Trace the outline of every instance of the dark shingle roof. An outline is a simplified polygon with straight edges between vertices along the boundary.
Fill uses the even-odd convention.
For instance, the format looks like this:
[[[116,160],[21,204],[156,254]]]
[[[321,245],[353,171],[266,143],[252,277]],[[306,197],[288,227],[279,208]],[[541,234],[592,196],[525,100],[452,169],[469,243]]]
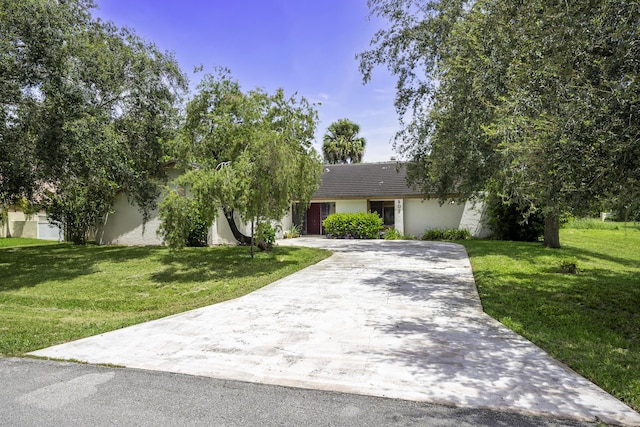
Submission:
[[[409,196],[414,197],[422,196],[420,192],[409,187],[406,182],[406,168],[398,168],[397,162],[386,162],[384,163],[364,163],[352,164],[324,165],[319,188],[314,195],[313,199],[369,198]]]

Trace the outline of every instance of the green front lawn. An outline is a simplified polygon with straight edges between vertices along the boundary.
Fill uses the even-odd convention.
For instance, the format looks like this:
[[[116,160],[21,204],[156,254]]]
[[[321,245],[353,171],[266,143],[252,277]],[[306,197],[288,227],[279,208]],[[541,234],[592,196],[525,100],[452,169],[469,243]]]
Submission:
[[[327,257],[329,252],[310,248],[288,247],[276,247],[273,251],[258,252],[252,261],[248,247],[189,248],[175,252],[159,247],[76,246],[65,244],[33,246],[6,246],[11,241],[15,244],[34,243],[10,239],[0,239],[0,268],[0,355],[20,355],[34,350],[238,297],[246,294]]]
[[[473,240],[460,242],[467,247],[484,309],[488,314],[533,342],[555,357],[635,409],[640,411],[640,226],[611,226],[601,229],[575,228],[561,230],[562,249],[557,250],[544,248],[540,243],[529,243]],[[577,274],[567,273],[571,264],[576,264]]]

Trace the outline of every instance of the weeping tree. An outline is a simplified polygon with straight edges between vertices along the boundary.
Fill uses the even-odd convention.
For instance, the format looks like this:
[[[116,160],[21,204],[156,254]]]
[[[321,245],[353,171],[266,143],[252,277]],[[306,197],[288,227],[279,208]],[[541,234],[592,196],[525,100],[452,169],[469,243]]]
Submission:
[[[400,155],[411,162],[407,172],[411,182],[423,188],[426,195],[435,188],[442,200],[455,193],[463,200],[471,198],[480,190],[492,189],[507,202],[520,206],[524,220],[530,214],[541,214],[545,220],[544,241],[548,247],[560,247],[559,220],[562,213],[584,214],[610,200],[623,200],[622,205],[630,205],[638,197],[640,185],[640,113],[638,106],[640,87],[638,79],[640,48],[640,4],[621,0],[569,2],[538,0],[523,2],[483,0],[470,1],[456,0],[423,1],[405,0],[368,0],[372,13],[386,19],[390,24],[372,39],[372,48],[358,56],[365,81],[369,80],[375,65],[385,65],[398,77],[396,103],[402,127],[395,140]]]
[[[253,244],[253,238],[242,233],[235,220],[252,223],[281,218],[290,207],[292,199],[306,205],[317,188],[321,169],[321,160],[312,145],[318,114],[304,98],[287,97],[281,89],[271,95],[260,89],[244,92],[237,81],[232,78],[228,70],[222,69],[204,77],[198,88],[198,92],[187,105],[185,122],[178,135],[171,145],[171,152],[185,171],[166,191],[166,196],[160,207],[161,233],[170,247],[182,247],[185,243],[188,232],[183,221],[188,215],[188,206],[197,206],[201,216],[208,223],[214,221],[221,209],[235,237],[240,244]]]
[[[142,40],[132,32],[92,18],[93,2],[88,0],[69,0],[65,1],[31,0],[22,2],[0,1],[0,117],[4,125],[0,129],[0,203],[10,203],[22,197],[46,209],[51,219],[62,224],[68,239],[76,243],[84,243],[109,210],[118,191],[125,191],[147,219],[159,193],[158,178],[163,176],[164,140],[170,139],[177,128],[177,106],[187,82],[172,56],[161,52],[153,45]]]
[[[360,129],[359,125],[347,119],[340,119],[330,124],[323,138],[323,146],[322,148],[325,162],[331,164],[361,163],[366,143],[365,138],[358,136]]]

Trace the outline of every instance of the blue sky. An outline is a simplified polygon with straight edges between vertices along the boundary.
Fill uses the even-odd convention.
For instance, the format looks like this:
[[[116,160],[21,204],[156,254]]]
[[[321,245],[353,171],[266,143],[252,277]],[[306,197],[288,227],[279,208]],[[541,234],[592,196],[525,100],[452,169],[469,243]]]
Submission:
[[[216,65],[228,68],[245,90],[261,87],[271,93],[281,86],[289,96],[295,92],[313,102],[322,103],[317,108],[320,120],[316,137],[316,146],[320,152],[323,135],[330,124],[340,118],[348,118],[361,126],[361,133],[367,140],[364,162],[387,161],[394,155],[390,140],[398,128],[397,115],[393,107],[394,81],[384,68],[375,69],[372,81],[364,86],[355,55],[367,49],[372,36],[383,24],[379,21],[368,18],[369,10],[364,0],[97,0],[98,9],[94,10],[94,16],[134,30],[141,37],[156,44],[161,50],[173,52],[182,69],[188,74],[194,89],[203,73],[193,74],[194,68],[203,64],[205,72],[211,72]]]

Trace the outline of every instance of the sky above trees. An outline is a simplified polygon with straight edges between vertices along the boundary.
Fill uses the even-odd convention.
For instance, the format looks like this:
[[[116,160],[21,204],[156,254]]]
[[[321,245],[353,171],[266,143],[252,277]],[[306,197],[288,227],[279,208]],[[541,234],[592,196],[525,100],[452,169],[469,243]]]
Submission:
[[[316,134],[316,149],[321,152],[323,135],[330,124],[341,118],[347,118],[361,125],[360,135],[366,138],[367,146],[364,157],[365,162],[385,161],[394,155],[390,140],[398,129],[397,114],[393,105],[395,93],[394,82],[384,68],[377,69],[370,84],[363,85],[355,55],[367,49],[372,36],[383,25],[380,20],[368,18],[369,12],[365,0],[292,1],[288,0],[186,0],[179,2],[172,0],[96,0],[98,7],[92,15],[132,29],[141,37],[156,44],[160,50],[173,52],[182,69],[189,75],[192,92],[206,71],[211,72],[215,66],[228,67],[246,91],[258,87],[272,93],[282,86],[288,94],[295,92],[317,104],[320,122]],[[205,71],[193,74],[193,69],[202,65]]]

